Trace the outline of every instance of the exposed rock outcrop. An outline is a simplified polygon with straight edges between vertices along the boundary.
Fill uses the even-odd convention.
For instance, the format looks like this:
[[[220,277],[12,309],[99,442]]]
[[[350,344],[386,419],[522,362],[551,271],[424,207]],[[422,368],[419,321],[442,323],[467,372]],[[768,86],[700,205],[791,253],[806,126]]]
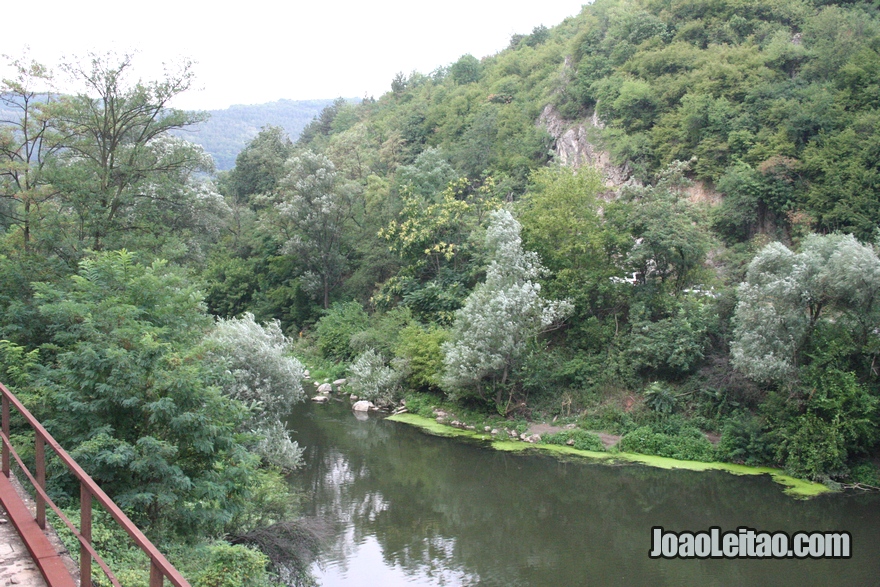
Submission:
[[[597,169],[603,176],[609,189],[630,183],[632,173],[628,166],[617,166],[612,163],[610,153],[600,148],[591,141],[591,134],[604,126],[595,114],[590,118],[579,123],[566,120],[562,117],[553,105],[546,105],[537,122],[546,129],[555,140],[554,151],[557,160],[564,165],[576,168],[587,166]]]
[[[602,175],[608,188],[616,188],[627,185],[641,185],[632,175],[632,170],[628,165],[620,166],[613,164],[610,153],[602,149],[593,142],[596,132],[604,127],[595,112],[591,117],[580,122],[575,122],[563,119],[553,105],[546,105],[537,122],[555,139],[554,152],[556,159],[564,165],[576,168],[587,166],[598,170]],[[684,189],[685,196],[693,203],[707,203],[714,206],[720,204],[723,196],[703,181],[694,181],[692,185]]]

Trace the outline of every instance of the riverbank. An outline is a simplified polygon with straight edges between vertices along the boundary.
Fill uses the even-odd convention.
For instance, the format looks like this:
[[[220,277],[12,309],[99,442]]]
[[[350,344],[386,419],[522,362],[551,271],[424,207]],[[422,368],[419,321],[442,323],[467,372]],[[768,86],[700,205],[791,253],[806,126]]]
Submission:
[[[677,469],[697,471],[723,471],[737,475],[770,475],[773,481],[783,486],[786,494],[799,499],[807,499],[832,491],[828,487],[822,484],[795,478],[785,474],[782,470],[766,467],[756,467],[719,462],[709,462],[691,461],[612,450],[604,452],[578,449],[570,446],[502,439],[490,432],[464,429],[441,423],[429,418],[410,413],[402,413],[386,417],[388,420],[417,427],[427,433],[440,436],[468,438],[485,442],[493,449],[512,452],[540,451],[560,456],[581,458],[612,463],[631,463],[666,469]]]

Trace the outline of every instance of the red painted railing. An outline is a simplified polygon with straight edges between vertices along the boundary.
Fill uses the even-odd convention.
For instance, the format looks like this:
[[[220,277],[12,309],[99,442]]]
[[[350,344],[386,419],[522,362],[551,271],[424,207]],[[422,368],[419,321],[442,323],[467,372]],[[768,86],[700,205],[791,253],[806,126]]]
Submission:
[[[91,542],[92,500],[97,501],[125,531],[150,560],[150,587],[163,587],[166,577],[174,587],[189,587],[191,586],[112,500],[98,486],[95,482],[57,442],[6,387],[0,384],[0,400],[2,407],[2,474],[9,479],[12,456],[35,489],[36,521],[40,528],[45,528],[47,504],[76,537],[80,544],[80,561],[81,587],[92,587],[91,572],[93,559],[99,565],[114,586],[121,587],[119,582],[107,565],[94,549]],[[46,492],[46,468],[45,449],[48,444],[71,474],[79,480],[81,503],[80,530],[75,526],[52,501]],[[25,465],[10,442],[10,407],[14,407],[35,432],[35,477]]]

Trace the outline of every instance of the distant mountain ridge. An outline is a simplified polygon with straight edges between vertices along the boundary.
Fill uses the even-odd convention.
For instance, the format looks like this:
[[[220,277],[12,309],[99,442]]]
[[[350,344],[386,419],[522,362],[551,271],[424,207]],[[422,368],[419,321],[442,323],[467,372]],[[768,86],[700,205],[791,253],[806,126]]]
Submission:
[[[257,134],[266,125],[278,126],[284,129],[293,141],[297,139],[304,128],[326,107],[334,103],[333,99],[295,100],[282,99],[272,102],[253,105],[234,105],[222,110],[209,110],[210,119],[198,126],[177,131],[173,134],[202,146],[213,158],[218,171],[228,170],[234,167],[237,155]],[[10,105],[0,102],[0,121],[17,121],[21,112]],[[356,99],[345,99],[350,102],[356,102]]]
[[[305,126],[327,106],[333,103],[334,99],[298,100],[281,99],[273,102],[254,105],[235,105],[222,110],[209,110],[210,119],[197,127],[179,131],[174,134],[200,145],[213,157],[218,171],[227,170],[234,167],[237,154],[254,138],[262,127],[268,125],[278,126],[284,129],[292,140],[296,140]]]

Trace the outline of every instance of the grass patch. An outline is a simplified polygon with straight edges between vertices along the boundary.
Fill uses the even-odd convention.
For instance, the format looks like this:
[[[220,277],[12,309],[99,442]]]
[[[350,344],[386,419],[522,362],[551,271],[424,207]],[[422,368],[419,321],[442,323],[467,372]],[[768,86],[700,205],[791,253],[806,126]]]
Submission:
[[[500,416],[496,413],[488,413],[457,404],[433,394],[417,392],[411,392],[404,397],[405,406],[409,413],[416,414],[432,420],[435,418],[435,410],[439,410],[447,414],[446,418],[448,421],[457,420],[465,425],[474,426],[478,431],[488,426],[492,428],[514,430],[518,433],[522,433],[528,430],[530,424],[524,419],[508,419]]]
[[[491,440],[492,436],[488,433],[461,429],[439,423],[432,419],[412,413],[404,413],[390,416],[385,419],[414,426],[432,435],[446,437],[454,437],[471,438],[481,440]]]

